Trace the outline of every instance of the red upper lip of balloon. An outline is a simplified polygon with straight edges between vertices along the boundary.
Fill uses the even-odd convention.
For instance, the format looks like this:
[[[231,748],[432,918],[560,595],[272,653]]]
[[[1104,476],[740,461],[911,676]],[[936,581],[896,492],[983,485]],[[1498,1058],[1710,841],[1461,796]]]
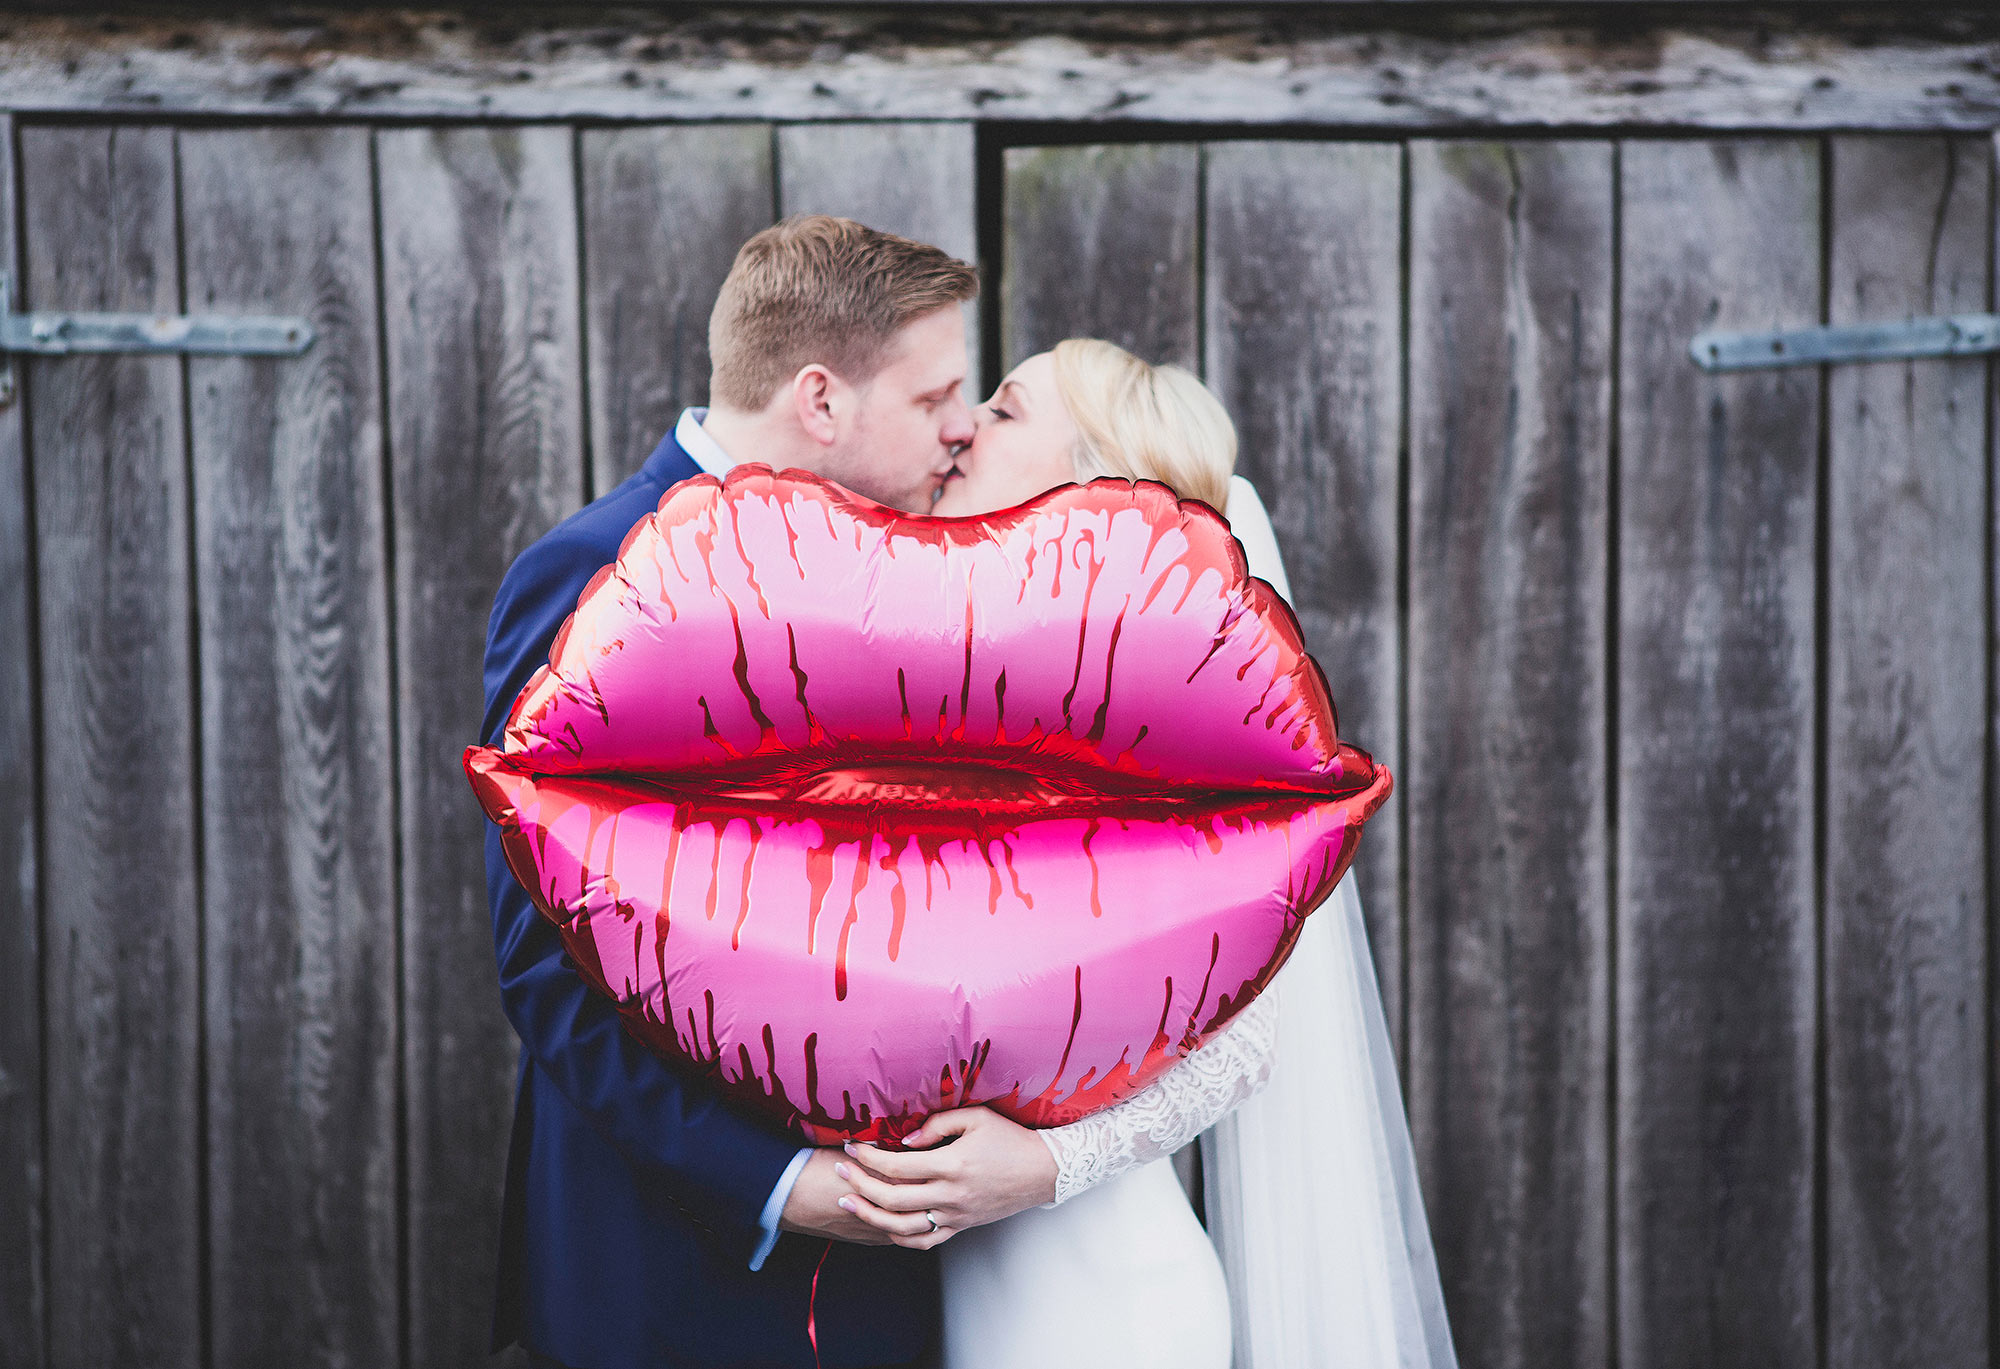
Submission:
[[[807,474],[752,465],[680,483],[627,535],[618,560],[596,575],[510,714],[503,744],[511,765],[539,773],[602,773],[812,801],[967,802],[993,807],[969,769],[1007,776],[1053,801],[1285,792],[1327,798],[1366,788],[1376,769],[1363,753],[1341,745],[1323,675],[1304,649],[1295,616],[1270,586],[1248,575],[1240,546],[1214,511],[1155,482],[1108,480],[1060,487],[1008,511],[955,518],[902,514]],[[645,696],[645,710],[619,707]]]

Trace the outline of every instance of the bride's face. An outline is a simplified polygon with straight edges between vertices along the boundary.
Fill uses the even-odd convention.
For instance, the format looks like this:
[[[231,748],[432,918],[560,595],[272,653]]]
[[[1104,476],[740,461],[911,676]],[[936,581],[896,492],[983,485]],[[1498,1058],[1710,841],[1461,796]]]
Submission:
[[[960,454],[931,511],[940,516],[967,516],[1011,507],[1054,487],[1077,479],[1071,455],[1079,435],[1057,389],[1052,355],[1043,352],[1025,360],[1008,375],[987,403],[975,411],[975,438]]]

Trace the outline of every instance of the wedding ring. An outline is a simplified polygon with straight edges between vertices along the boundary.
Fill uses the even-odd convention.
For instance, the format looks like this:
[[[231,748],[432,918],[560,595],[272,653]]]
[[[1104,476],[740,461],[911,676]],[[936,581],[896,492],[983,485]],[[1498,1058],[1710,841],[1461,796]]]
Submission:
[[[930,1232],[935,1234],[940,1228],[940,1224],[937,1219],[934,1212],[928,1210],[924,1213],[930,1225]]]

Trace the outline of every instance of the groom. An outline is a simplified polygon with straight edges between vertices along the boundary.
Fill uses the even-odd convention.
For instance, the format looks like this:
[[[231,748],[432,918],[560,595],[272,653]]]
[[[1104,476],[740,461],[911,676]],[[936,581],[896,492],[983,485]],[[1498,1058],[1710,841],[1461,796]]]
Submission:
[[[486,864],[503,1006],[523,1045],[506,1186],[493,1348],[521,1341],[536,1364],[585,1369],[916,1365],[933,1353],[938,1323],[937,1267],[926,1252],[901,1247],[839,1205],[852,1190],[834,1171],[840,1151],[806,1149],[771,1125],[732,1110],[706,1085],[677,1073],[624,1033],[612,1003],[589,990],[504,861],[497,827],[487,825]],[[722,287],[710,324],[712,409],[689,409],[635,475],[528,547],[510,567],[493,604],[484,661],[484,742],[497,746],[506,714],[594,573],[615,558],[625,534],[676,482],[703,472],[721,476],[740,458],[806,468],[894,508],[924,512],[974,425],[964,394],[966,361],[960,305],[977,294],[975,269],[937,249],[835,218],[788,219],[748,241]],[[818,1352],[806,1336],[811,1300]]]

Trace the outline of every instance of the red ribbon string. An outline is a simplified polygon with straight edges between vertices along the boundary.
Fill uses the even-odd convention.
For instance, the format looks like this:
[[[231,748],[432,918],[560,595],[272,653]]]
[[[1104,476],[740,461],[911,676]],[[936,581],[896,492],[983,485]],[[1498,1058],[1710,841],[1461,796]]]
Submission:
[[[828,1240],[814,1271],[809,1296],[806,1328],[809,1342],[813,1350],[815,1367],[818,1369],[819,1359],[815,1313],[817,1291],[821,1269],[833,1245],[833,1240]]]

